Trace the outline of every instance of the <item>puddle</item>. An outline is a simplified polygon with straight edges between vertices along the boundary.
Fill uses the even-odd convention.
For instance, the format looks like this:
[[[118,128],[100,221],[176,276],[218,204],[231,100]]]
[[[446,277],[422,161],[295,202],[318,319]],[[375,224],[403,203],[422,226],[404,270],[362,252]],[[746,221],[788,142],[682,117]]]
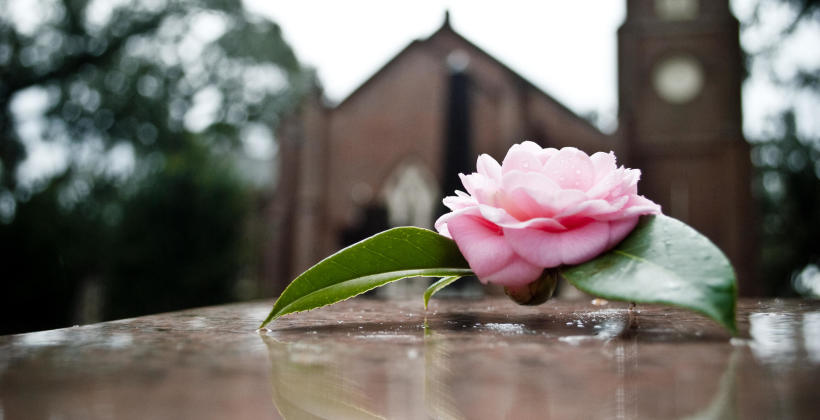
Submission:
[[[804,340],[805,349],[808,355],[809,360],[814,363],[820,363],[820,312],[811,312],[803,315],[803,322],[802,329]]]
[[[523,334],[527,333],[526,328],[523,324],[515,323],[488,323],[484,324],[478,324],[474,325],[474,328],[483,329],[488,331],[495,332],[506,335],[511,334]]]
[[[799,323],[798,314],[790,313],[764,312],[749,314],[750,327],[749,332],[752,340],[749,344],[754,354],[762,361],[772,363],[787,363],[792,361],[797,357],[798,343],[796,334]]]

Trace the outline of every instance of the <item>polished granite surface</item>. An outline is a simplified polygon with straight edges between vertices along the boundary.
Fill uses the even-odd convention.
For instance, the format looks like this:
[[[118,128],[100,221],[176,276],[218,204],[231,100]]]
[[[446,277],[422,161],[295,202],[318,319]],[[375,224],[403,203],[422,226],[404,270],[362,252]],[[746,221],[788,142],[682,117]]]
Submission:
[[[820,410],[820,301],[742,300],[739,306],[740,337],[734,339],[706,318],[669,307],[639,305],[632,311],[620,303],[552,301],[537,307],[519,307],[505,298],[473,300],[434,300],[426,313],[420,300],[384,301],[359,298],[311,312],[289,315],[273,323],[267,331],[255,331],[273,302],[227,305],[56,330],[0,337],[0,419],[178,419],[182,418],[391,419],[485,419],[664,418],[717,419],[775,418],[780,419],[816,418]]]

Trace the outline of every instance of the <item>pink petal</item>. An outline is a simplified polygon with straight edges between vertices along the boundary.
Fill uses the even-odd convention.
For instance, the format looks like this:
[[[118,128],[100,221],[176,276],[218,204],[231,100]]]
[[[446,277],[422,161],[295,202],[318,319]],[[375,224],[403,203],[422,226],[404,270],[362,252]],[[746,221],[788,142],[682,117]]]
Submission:
[[[494,180],[500,183],[501,179],[501,165],[494,159],[490,156],[486,154],[481,154],[477,160],[477,172],[484,175],[489,178]]]
[[[506,223],[515,223],[519,220],[511,215],[503,208],[490,205],[479,204],[478,209],[482,217],[488,221],[495,224]]]
[[[551,217],[554,212],[551,207],[541,205],[540,202],[551,202],[551,197],[561,191],[560,187],[550,179],[541,173],[537,172],[525,172],[518,170],[513,170],[504,174],[502,180],[502,188],[503,194],[499,195],[499,204],[521,221],[534,217]]]
[[[612,194],[621,195],[620,190],[622,189],[621,185],[623,182],[623,171],[616,170],[603,175],[600,179],[598,179],[592,187],[587,190],[587,197],[595,199],[602,198],[606,198]]]
[[[542,268],[531,264],[516,255],[504,268],[488,276],[483,277],[479,276],[479,280],[483,283],[492,283],[504,286],[520,286],[528,284],[538,279],[543,270]]]
[[[588,200],[566,209],[559,214],[555,216],[558,219],[571,216],[595,218],[611,214],[615,214],[627,203],[630,197],[624,196],[616,199],[611,202],[602,199]]]
[[[627,173],[626,178],[629,179],[628,185],[631,186],[636,186],[640,179],[641,173],[642,172],[638,169],[625,169],[626,175]]]
[[[617,169],[616,162],[616,158],[613,152],[606,153],[602,152],[596,152],[589,158],[594,168],[596,183],[608,174]]]
[[[552,148],[544,148],[544,149],[540,151],[537,155],[538,159],[542,164],[542,167],[551,157],[559,152],[558,149]]]
[[[518,220],[525,221],[535,217],[539,217],[544,214],[543,207],[539,205],[537,201],[531,197],[527,190],[522,188],[518,188],[503,194],[499,197],[499,204]]]
[[[569,189],[560,190],[551,195],[541,194],[536,194],[534,197],[543,208],[548,209],[543,216],[550,217],[555,217],[571,207],[578,205],[588,200],[588,199],[585,193],[579,190]]]
[[[597,256],[606,250],[609,243],[610,229],[608,222],[593,222],[579,228],[569,230],[560,234],[561,242],[561,255],[562,263],[571,265],[583,263]]]
[[[496,223],[503,228],[518,229],[539,229],[551,232],[558,232],[568,230],[563,224],[556,220],[551,218],[540,217],[538,218],[534,218],[524,221],[517,221]]]
[[[467,207],[444,214],[438,218],[434,224],[435,229],[442,235],[447,237],[452,238],[447,225],[451,219],[464,216],[476,216],[480,217],[481,214],[477,206],[470,206],[472,207]]]
[[[491,178],[479,173],[474,173],[467,175],[459,174],[459,176],[468,193],[476,199],[479,203],[495,205],[495,195],[499,188],[499,184]]]
[[[511,147],[507,153],[502,163],[502,173],[506,173],[513,170],[518,170],[526,172],[540,170],[541,164],[536,157],[536,153],[540,152],[540,147],[531,142],[525,142],[521,144],[516,144]],[[534,151],[533,146],[539,150]]]
[[[502,180],[502,190],[509,195],[517,189],[522,189],[526,191],[527,195],[537,203],[538,209],[531,208],[527,210],[532,217],[552,217],[567,208],[581,203],[587,199],[586,194],[580,190],[568,189],[563,189],[553,180],[542,173],[534,172],[525,172],[518,170],[513,170],[504,174]]]
[[[607,249],[611,249],[623,240],[635,227],[639,220],[639,216],[629,218],[610,222],[610,230],[608,243],[607,245]]]
[[[543,173],[558,183],[561,187],[569,189],[576,189],[586,191],[592,186],[595,180],[595,171],[589,157],[584,152],[572,147],[566,147],[561,149],[544,164],[543,169]]]
[[[479,278],[485,278],[505,268],[512,260],[515,255],[503,237],[500,228],[494,226],[478,217],[466,215],[458,217],[454,217],[447,221],[447,227],[462,254],[468,262],[471,268]]]
[[[536,229],[524,229],[504,228],[504,236],[507,242],[511,247],[513,251],[529,263],[540,267],[547,268],[555,267],[561,265],[561,244],[560,233],[549,232]]]
[[[503,174],[501,182],[501,188],[508,191],[518,188],[526,188],[535,191],[541,191],[544,193],[553,193],[562,189],[555,181],[544,174],[540,172],[529,172],[518,170],[512,170]]]
[[[518,146],[520,149],[532,154],[537,155],[543,151],[542,147],[533,141],[525,140],[519,144],[512,147]]]
[[[448,196],[443,199],[443,204],[451,210],[457,210],[473,206],[477,206],[478,204],[475,199],[469,196],[462,196],[459,195],[455,196]]]
[[[576,264],[590,260],[607,249],[609,241],[609,224],[605,222],[594,222],[581,227],[563,232],[549,232],[533,229],[504,229],[504,235],[513,250],[528,262],[535,265],[546,268],[554,267],[564,264]]]
[[[621,217],[629,217],[648,214],[661,214],[661,206],[642,196],[636,195],[632,195],[620,214]]]
[[[623,177],[621,189],[621,194],[637,194],[637,185],[640,178],[641,174],[640,170],[636,169],[623,169]]]
[[[450,234],[448,226],[446,222],[439,223],[438,219],[435,224],[436,229],[439,234],[448,238],[452,239],[452,235]]]

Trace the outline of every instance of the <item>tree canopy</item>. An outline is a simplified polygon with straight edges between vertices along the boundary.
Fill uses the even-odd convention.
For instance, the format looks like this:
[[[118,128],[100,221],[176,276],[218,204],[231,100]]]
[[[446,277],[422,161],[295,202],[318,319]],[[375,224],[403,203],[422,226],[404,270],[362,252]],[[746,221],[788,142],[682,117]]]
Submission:
[[[820,260],[820,244],[816,239],[820,234],[820,138],[817,133],[805,128],[811,126],[816,116],[808,104],[820,104],[820,71],[815,60],[797,60],[798,64],[782,65],[785,58],[780,54],[801,29],[816,27],[820,16],[820,3],[816,0],[759,0],[751,17],[744,24],[745,31],[761,24],[765,6],[778,5],[790,10],[793,18],[784,20],[780,31],[755,51],[748,51],[747,61],[752,68],[788,97],[770,117],[767,131],[752,138],[752,162],[757,170],[753,184],[759,206],[759,226],[761,249],[759,262],[766,293],[772,295],[800,295],[820,297],[820,275],[816,275]]]
[[[132,1],[59,0],[0,1],[0,252],[4,261],[0,303],[6,312],[0,333],[57,327],[87,319],[105,319],[221,302],[234,298],[236,281],[240,273],[249,212],[254,211],[251,187],[233,162],[244,153],[274,153],[273,133],[281,115],[298,101],[306,74],[282,36],[278,25],[243,8],[241,2],[222,0],[152,0]],[[82,316],[88,299],[97,301],[98,313]],[[39,154],[52,157],[45,163],[30,158]]]

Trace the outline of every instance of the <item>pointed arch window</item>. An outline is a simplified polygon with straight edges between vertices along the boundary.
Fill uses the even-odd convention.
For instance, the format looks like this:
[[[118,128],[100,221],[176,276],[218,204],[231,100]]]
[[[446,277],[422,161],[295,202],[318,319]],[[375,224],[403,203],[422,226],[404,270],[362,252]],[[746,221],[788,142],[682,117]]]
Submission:
[[[393,226],[405,226],[409,225],[428,228],[432,227],[439,198],[439,193],[436,181],[432,173],[423,163],[416,161],[405,161],[396,168],[384,185],[383,198],[387,209],[389,224]]]

